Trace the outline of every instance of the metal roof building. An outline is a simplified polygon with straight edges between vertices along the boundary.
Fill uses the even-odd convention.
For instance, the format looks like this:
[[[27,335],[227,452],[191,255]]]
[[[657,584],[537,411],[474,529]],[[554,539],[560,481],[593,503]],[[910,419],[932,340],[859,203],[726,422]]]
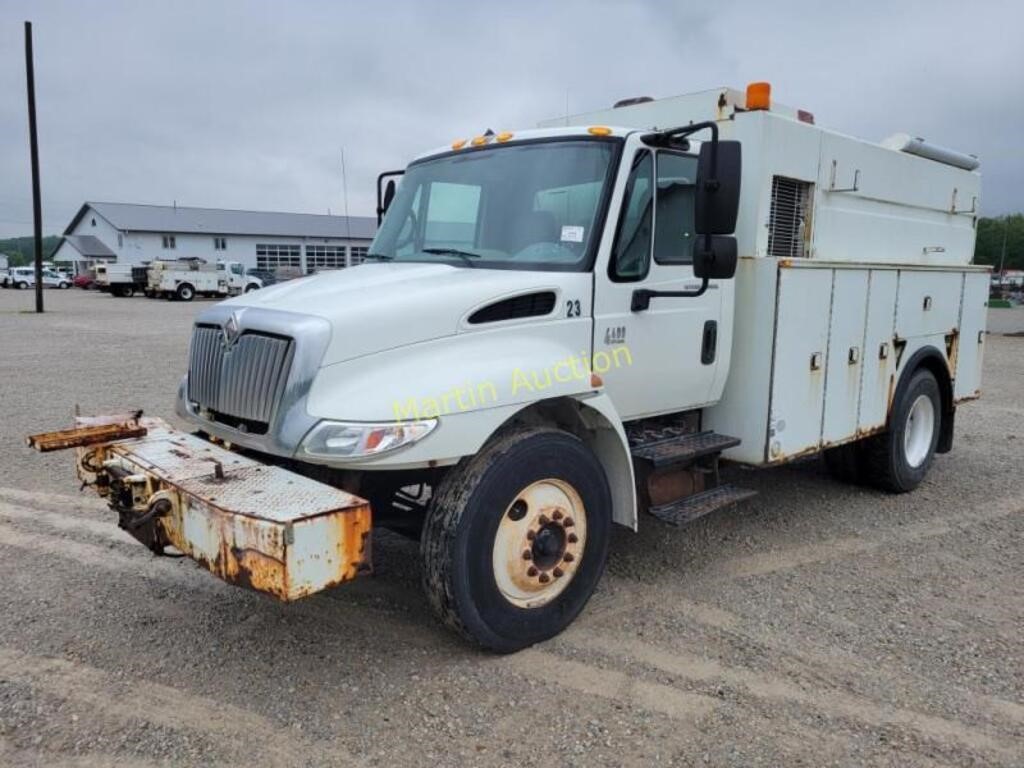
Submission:
[[[305,273],[354,265],[361,262],[376,231],[376,218],[356,217],[100,202],[85,202],[64,231],[64,239],[54,256],[54,261],[74,263],[76,272],[97,259],[135,264],[157,260],[196,257],[212,261],[225,260],[241,262],[247,267],[274,271],[282,268]]]

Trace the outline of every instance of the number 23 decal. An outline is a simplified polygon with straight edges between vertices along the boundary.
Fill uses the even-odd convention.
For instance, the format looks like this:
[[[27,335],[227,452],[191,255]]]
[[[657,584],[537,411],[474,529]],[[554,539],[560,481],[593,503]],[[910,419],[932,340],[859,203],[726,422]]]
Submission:
[[[579,299],[565,301],[566,303],[567,317],[569,318],[581,316],[581,305]]]

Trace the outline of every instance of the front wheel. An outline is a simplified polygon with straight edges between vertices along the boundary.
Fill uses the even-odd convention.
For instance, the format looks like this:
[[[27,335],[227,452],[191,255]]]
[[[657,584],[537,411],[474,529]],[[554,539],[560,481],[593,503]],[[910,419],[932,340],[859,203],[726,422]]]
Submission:
[[[183,283],[177,287],[176,295],[179,300],[188,302],[193,300],[195,296],[195,290],[193,286],[187,283]]]
[[[933,460],[940,433],[942,415],[940,390],[935,375],[921,367],[912,374],[905,387],[901,387],[897,394],[887,432],[868,439],[864,446],[865,475],[867,480],[884,489],[896,493],[902,493],[915,489],[924,478]]]
[[[20,281],[22,282],[17,283],[17,288],[20,290],[24,290],[28,288],[29,284],[24,281]]]
[[[447,624],[480,646],[502,653],[512,652],[557,635],[576,618],[593,592],[606,564],[611,523],[611,496],[602,467],[588,447],[574,435],[551,429],[533,429],[510,433],[459,464],[445,477],[427,515],[421,542],[425,590],[434,609]]]

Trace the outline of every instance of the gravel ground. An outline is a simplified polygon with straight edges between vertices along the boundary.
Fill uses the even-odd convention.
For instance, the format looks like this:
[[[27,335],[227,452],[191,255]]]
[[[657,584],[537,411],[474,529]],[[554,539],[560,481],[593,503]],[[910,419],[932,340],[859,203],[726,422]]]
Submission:
[[[111,515],[94,496],[76,494],[68,455],[33,455],[21,442],[26,433],[63,426],[75,402],[88,412],[132,406],[167,417],[185,357],[189,322],[204,303],[182,304],[48,291],[49,314],[33,317],[29,293],[0,290],[0,364],[5,422],[0,441],[4,477],[0,491],[0,765],[143,766],[177,764],[536,766],[763,765],[1024,766],[1024,498],[1024,339],[992,334],[987,341],[984,398],[961,409],[954,452],[938,457],[927,481],[915,493],[897,497],[834,483],[814,461],[771,471],[730,471],[736,481],[761,491],[752,501],[678,531],[646,519],[639,534],[616,533],[608,572],[585,613],[562,637],[511,657],[493,657],[471,649],[433,622],[419,591],[415,544],[382,533],[374,542],[376,575],[289,606],[222,584],[186,560],[156,559],[116,528]]]

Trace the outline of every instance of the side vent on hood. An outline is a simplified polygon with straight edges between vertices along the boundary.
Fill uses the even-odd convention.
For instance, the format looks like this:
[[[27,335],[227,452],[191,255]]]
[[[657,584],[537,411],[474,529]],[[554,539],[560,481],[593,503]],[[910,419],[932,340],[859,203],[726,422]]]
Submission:
[[[551,291],[543,291],[514,297],[498,301],[482,308],[473,313],[467,321],[471,324],[479,324],[546,315],[551,313],[555,305],[555,293]]]

